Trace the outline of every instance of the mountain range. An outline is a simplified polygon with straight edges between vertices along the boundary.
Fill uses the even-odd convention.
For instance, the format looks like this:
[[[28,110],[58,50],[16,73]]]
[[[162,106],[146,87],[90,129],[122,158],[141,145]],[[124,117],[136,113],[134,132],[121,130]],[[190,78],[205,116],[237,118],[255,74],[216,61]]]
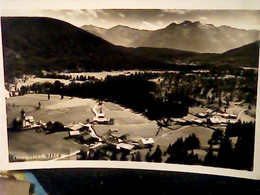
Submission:
[[[164,48],[175,49],[198,52],[203,53],[222,53],[228,50],[236,48],[250,43],[256,41],[260,39],[260,31],[254,30],[245,30],[234,28],[227,26],[223,26],[217,27],[211,24],[202,24],[199,22],[195,22],[185,21],[179,24],[173,23],[164,28],[157,30],[151,31],[145,30],[141,30],[120,25],[107,29],[98,27],[91,25],[85,25],[80,28],[87,31],[100,37],[116,45],[119,45],[127,47],[145,47]]]
[[[20,74],[40,71],[44,69],[49,71],[56,70],[89,71],[95,70],[95,71],[119,69],[124,68],[129,69],[137,67],[144,68],[153,64],[159,64],[159,62],[154,60],[152,61],[148,59],[130,55],[126,49],[114,45],[92,34],[63,21],[49,18],[39,17],[2,17],[1,20],[2,27],[3,49],[5,72],[6,75]]]
[[[97,36],[70,24],[56,19],[40,17],[2,17],[1,20],[5,77],[8,78],[24,74],[38,73],[43,70],[52,71],[73,71],[77,72],[82,71],[122,70],[137,69],[173,69],[178,67],[178,62],[186,62],[183,64],[188,64],[192,62],[200,64],[222,65],[257,66],[259,41],[254,42],[236,49],[219,54],[201,53],[173,49],[161,48],[152,48],[148,47],[132,48],[114,45]]]

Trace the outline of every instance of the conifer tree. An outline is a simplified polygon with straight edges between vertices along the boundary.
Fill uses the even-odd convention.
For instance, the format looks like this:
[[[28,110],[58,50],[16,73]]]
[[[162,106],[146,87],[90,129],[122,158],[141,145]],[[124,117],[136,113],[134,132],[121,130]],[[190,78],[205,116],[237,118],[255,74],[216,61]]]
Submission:
[[[153,155],[153,161],[156,162],[162,162],[162,152],[159,145],[157,145],[157,147]]]
[[[150,152],[148,151],[145,157],[146,162],[152,162],[152,160]]]
[[[111,160],[116,160],[114,161],[119,160],[117,158],[117,154],[114,150],[111,157]]]
[[[141,160],[142,162],[141,158],[141,154],[138,150],[135,156],[135,160],[140,162]]]

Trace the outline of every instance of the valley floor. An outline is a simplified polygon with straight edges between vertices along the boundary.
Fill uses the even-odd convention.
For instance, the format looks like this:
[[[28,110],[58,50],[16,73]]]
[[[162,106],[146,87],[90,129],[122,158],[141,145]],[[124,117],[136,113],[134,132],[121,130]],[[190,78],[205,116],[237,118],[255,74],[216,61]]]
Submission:
[[[163,151],[167,149],[168,145],[173,143],[180,137],[187,137],[194,132],[200,140],[202,147],[208,148],[208,141],[211,137],[213,130],[209,128],[195,125],[189,125],[183,126],[175,124],[172,125],[168,128],[163,128],[158,134],[158,126],[156,121],[151,121],[142,115],[132,112],[132,110],[124,108],[116,104],[109,102],[104,102],[103,107],[103,111],[108,118],[115,118],[115,125],[95,125],[94,127],[97,134],[101,136],[107,133],[109,129],[117,129],[117,134],[120,135],[127,134],[131,137],[152,137],[155,142],[155,146],[159,145]],[[80,122],[84,123],[87,118],[91,120],[94,115],[91,109],[96,103],[96,101],[92,99],[86,99],[65,97],[61,100],[59,95],[51,95],[51,99],[48,100],[47,95],[41,94],[26,94],[28,95],[12,97],[7,99],[7,104],[8,126],[11,127],[14,119],[20,115],[20,111],[24,109],[28,115],[34,116],[35,121],[41,121],[45,122],[52,121],[59,121],[66,125],[68,125],[74,122]],[[9,131],[8,133],[9,149],[10,154],[17,155],[30,155],[37,154],[60,153],[72,153],[81,148],[82,146],[70,140],[64,140],[64,138],[68,136],[68,132],[62,132],[50,134],[46,134],[43,132],[37,132],[33,130],[26,130],[17,132]],[[39,101],[42,105],[40,110],[36,110],[35,108]],[[147,153],[148,149],[141,150],[142,158]],[[206,151],[202,156],[202,157],[206,155]]]

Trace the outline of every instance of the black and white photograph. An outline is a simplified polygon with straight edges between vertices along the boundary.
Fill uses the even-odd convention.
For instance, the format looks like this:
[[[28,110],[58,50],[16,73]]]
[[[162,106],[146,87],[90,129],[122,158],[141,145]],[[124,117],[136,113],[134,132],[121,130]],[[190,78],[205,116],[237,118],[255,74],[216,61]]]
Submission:
[[[130,163],[144,162],[162,164],[177,164],[195,166],[225,168],[251,172],[254,168],[258,76],[260,27],[259,18],[260,10],[211,10],[189,9],[29,9],[15,9],[3,9],[1,20],[6,112],[7,116],[8,154],[10,163],[46,161],[105,161],[126,161]]]

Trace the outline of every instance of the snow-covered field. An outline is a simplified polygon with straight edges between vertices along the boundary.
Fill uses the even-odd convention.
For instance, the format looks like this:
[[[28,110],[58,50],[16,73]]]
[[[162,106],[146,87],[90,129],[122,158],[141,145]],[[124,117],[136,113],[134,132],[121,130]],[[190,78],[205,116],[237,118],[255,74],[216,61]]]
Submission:
[[[118,129],[118,135],[128,134],[131,137],[152,137],[155,141],[155,145],[160,145],[163,150],[166,150],[169,144],[175,142],[180,137],[187,137],[194,132],[200,139],[202,145],[207,147],[207,143],[214,131],[208,128],[194,125],[184,126],[178,126],[171,128],[163,128],[156,137],[158,129],[157,122],[149,120],[147,118],[140,114],[132,112],[131,109],[127,109],[119,105],[109,102],[103,102],[103,111],[107,118],[115,118],[115,125],[95,125],[94,128],[97,134],[102,136],[102,135],[107,133],[109,129]],[[8,125],[11,126],[13,119],[20,116],[21,108],[25,110],[27,115],[33,115],[36,122],[40,120],[44,122],[53,121],[59,121],[66,125],[68,125],[74,122],[84,122],[88,119],[92,120],[94,113],[90,110],[97,104],[96,100],[91,99],[71,98],[65,96],[63,100],[57,95],[51,95],[51,99],[49,101],[46,94],[27,94],[27,95],[8,98],[7,103]],[[81,146],[69,141],[62,139],[68,135],[67,132],[56,133],[47,135],[43,133],[36,133],[35,131],[29,130],[30,131],[14,132],[9,132],[9,147],[10,153],[21,154],[40,153],[49,152],[53,149],[54,151],[64,149],[69,150],[72,152],[81,148]],[[41,109],[37,110],[35,108],[41,101]]]

